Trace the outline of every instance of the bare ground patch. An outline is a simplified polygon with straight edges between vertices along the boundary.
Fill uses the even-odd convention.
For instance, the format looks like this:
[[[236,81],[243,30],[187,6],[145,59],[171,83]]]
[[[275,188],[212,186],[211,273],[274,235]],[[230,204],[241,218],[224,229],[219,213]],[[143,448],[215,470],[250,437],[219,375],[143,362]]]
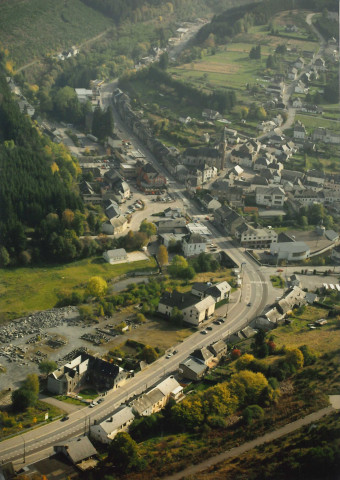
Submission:
[[[233,74],[238,73],[240,67],[232,63],[198,63],[196,64],[185,64],[177,68],[187,70],[191,70],[205,72],[216,73],[229,74]]]

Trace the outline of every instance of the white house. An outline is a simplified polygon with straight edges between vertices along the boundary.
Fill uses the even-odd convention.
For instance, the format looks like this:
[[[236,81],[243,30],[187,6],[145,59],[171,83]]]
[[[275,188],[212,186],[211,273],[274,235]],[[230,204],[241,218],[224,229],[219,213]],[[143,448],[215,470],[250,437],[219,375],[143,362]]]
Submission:
[[[227,298],[228,298],[231,290],[231,287],[228,282],[224,281],[217,284],[211,284],[211,282],[197,282],[193,284],[192,288],[191,293],[201,298],[202,299],[210,295],[214,298],[215,302],[218,302]]]
[[[276,186],[260,186],[255,189],[256,195],[256,204],[259,205],[274,207],[283,207],[286,197],[285,193],[282,187]]]
[[[128,261],[127,252],[122,248],[119,249],[109,250],[103,253],[103,257],[108,263],[112,264],[119,263],[123,261]]]
[[[182,243],[182,247],[185,258],[186,257],[194,256],[206,251],[206,242],[204,238],[199,234],[195,233],[183,237]]]
[[[128,223],[126,217],[122,216],[117,216],[119,217],[113,218],[109,221],[102,224],[101,229],[102,232],[109,235],[122,233],[123,232],[127,229]]]
[[[197,326],[212,315],[215,310],[215,299],[210,295],[202,299],[191,293],[180,293],[175,290],[172,292],[164,292],[159,302],[157,310],[160,314],[170,317],[174,308],[177,307],[182,312],[184,321]]]
[[[131,407],[124,406],[124,407],[117,410],[108,418],[99,424],[95,424],[90,427],[90,437],[95,440],[101,443],[105,444],[109,444],[118,433],[123,431],[127,431],[129,427],[135,418]]]

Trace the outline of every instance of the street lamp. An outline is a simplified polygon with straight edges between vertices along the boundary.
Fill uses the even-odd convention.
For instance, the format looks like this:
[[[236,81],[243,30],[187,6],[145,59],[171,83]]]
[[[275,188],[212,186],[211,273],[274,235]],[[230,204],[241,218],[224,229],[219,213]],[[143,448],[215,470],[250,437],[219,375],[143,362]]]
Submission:
[[[25,440],[23,436],[21,437],[23,441],[23,463],[27,462],[26,461],[26,453],[25,444]]]

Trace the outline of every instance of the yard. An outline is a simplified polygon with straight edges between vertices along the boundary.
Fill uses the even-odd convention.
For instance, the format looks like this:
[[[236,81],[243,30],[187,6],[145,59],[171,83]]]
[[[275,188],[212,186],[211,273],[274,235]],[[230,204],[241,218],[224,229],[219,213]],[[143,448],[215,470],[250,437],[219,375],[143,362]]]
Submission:
[[[30,312],[47,309],[54,307],[58,299],[57,294],[60,290],[70,290],[77,285],[86,284],[90,277],[98,275],[109,280],[132,271],[155,269],[155,263],[154,259],[126,264],[111,265],[104,263],[100,257],[94,257],[63,265],[51,265],[43,267],[20,268],[1,270],[0,273],[2,281],[0,285],[0,322],[2,322],[23,316]]]

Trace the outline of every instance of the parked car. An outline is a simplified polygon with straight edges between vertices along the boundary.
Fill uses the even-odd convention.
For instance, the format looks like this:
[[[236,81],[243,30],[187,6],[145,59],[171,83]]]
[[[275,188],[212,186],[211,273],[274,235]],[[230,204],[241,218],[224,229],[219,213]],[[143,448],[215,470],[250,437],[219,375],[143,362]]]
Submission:
[[[214,328],[212,326],[210,326],[206,327],[206,329],[210,331]]]
[[[204,335],[208,333],[207,332],[206,330],[202,330],[200,333]]]

